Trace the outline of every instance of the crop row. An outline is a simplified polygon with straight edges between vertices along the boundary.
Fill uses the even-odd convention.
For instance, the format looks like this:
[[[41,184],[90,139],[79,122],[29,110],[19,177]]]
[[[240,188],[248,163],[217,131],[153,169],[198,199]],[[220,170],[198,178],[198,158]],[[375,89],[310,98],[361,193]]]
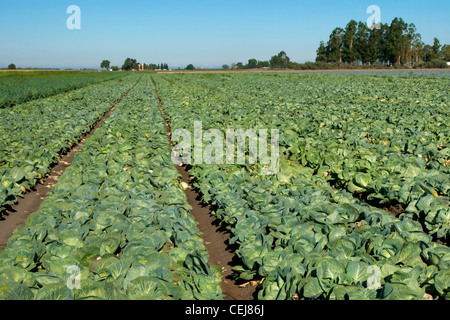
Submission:
[[[319,110],[312,105],[309,115],[295,117],[291,113],[300,105],[289,107],[256,100],[259,89],[265,93],[270,92],[270,83],[276,88],[279,80],[265,83],[266,87],[261,90],[259,82],[233,76],[233,89],[226,90],[221,80],[230,85],[222,76],[198,78],[184,76],[176,79],[156,79],[165,112],[172,129],[191,129],[193,119],[203,121],[203,127],[224,130],[231,128],[280,128],[281,154],[280,172],[274,177],[261,177],[260,166],[194,165],[191,171],[195,186],[200,190],[204,202],[214,205],[216,215],[232,233],[231,242],[236,243],[242,264],[234,269],[245,280],[259,279],[263,281],[258,297],[264,299],[398,299],[449,298],[449,278],[450,250],[445,246],[436,243],[419,222],[406,215],[396,218],[357,199],[345,189],[337,190],[330,186],[324,174],[290,153],[299,141],[287,145],[285,131],[302,127],[297,139],[315,139],[319,145],[325,136],[341,138],[329,129],[329,133],[311,138],[306,135],[308,128],[315,133],[314,122],[307,120]],[[308,87],[333,88],[340,85],[335,77],[307,77]],[[311,147],[295,154],[307,157],[316,149]],[[330,147],[327,156],[347,159],[347,154],[334,154]],[[287,91],[283,96],[296,97],[296,93]],[[359,81],[370,83],[370,79],[361,77]],[[249,95],[242,94],[246,90],[255,94]],[[298,92],[299,99],[308,99]]]
[[[39,181],[43,179],[50,169],[51,165],[58,161],[61,155],[79,141],[83,134],[88,133],[95,124],[136,82],[139,78],[130,76],[125,78],[95,85],[65,94],[60,94],[49,98],[36,100],[31,102],[0,110],[0,212],[10,205],[16,202],[16,198],[34,186]]]
[[[9,241],[7,248],[0,253],[0,297],[6,299],[142,299],[221,299],[220,281],[222,273],[219,267],[211,267],[207,264],[208,254],[199,233],[195,219],[188,213],[191,209],[178,179],[178,174],[170,158],[170,150],[162,117],[157,105],[152,83],[147,75],[140,82],[120,104],[105,122],[86,142],[81,152],[77,153],[73,163],[61,177],[38,211],[30,216],[25,227],[21,227]],[[80,288],[71,290],[67,285],[74,274],[70,268],[80,268]]]

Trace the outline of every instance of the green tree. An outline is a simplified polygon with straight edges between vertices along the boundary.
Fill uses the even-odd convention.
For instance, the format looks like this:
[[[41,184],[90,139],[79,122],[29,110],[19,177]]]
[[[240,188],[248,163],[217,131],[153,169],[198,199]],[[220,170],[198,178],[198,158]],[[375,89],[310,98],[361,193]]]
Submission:
[[[11,70],[15,70],[16,69],[16,65],[12,63],[8,65],[8,69]]]
[[[450,45],[444,45],[442,49],[443,54],[444,56],[444,60],[449,61],[450,61]]]
[[[128,71],[135,69],[138,69],[138,64],[136,59],[127,58],[124,63],[122,67],[123,70]]]
[[[422,55],[421,53],[422,59],[422,60],[426,62],[430,62],[433,58],[433,56],[434,52],[432,46],[428,45],[424,45],[422,49]]]
[[[189,64],[186,68],[186,70],[194,70],[194,65],[193,64]]]
[[[370,30],[365,23],[361,22],[359,22],[357,26],[357,30],[355,35],[355,39],[354,46],[356,59],[358,59],[364,64],[368,64],[369,62],[370,56],[369,52],[370,48],[369,44],[370,44],[369,40],[370,36]]]
[[[329,62],[342,63],[342,51],[343,41],[344,29],[340,28],[335,28],[332,32],[329,39],[327,46],[327,58]]]
[[[225,63],[222,67],[223,70],[229,70],[230,67],[226,64]]]
[[[118,66],[112,66],[111,69],[113,71],[118,71],[119,70]]]
[[[258,65],[258,63],[257,59],[250,59],[249,58],[248,63],[246,67],[248,69],[256,69]]]
[[[357,57],[357,52],[355,48],[355,42],[357,34],[357,28],[358,24],[355,20],[351,20],[347,25],[345,29],[345,31],[342,38],[342,60],[347,63],[356,63]]]
[[[270,60],[271,69],[272,68],[280,68],[281,66],[281,62],[279,57],[277,56],[279,55],[277,55],[273,56]]]
[[[416,28],[414,24],[410,24],[408,30],[409,35],[410,39],[411,51],[410,53],[411,65],[413,65],[419,62],[420,62],[420,54],[423,47],[423,43],[422,39],[421,34],[420,34],[416,32]]]
[[[112,63],[108,60],[103,60],[100,67],[103,69],[103,68],[107,70],[107,72],[110,68],[110,64]]]
[[[433,55],[433,59],[443,59],[442,54],[440,42],[437,38],[434,38],[433,47],[432,45]]]
[[[280,60],[282,69],[283,68],[289,68],[291,63],[290,59],[284,51],[281,51],[278,56]]]
[[[321,41],[319,47],[316,52],[317,52],[316,62],[326,62],[328,61],[327,54],[327,50],[324,41]]]
[[[386,36],[387,44],[386,51],[387,49],[387,56],[388,60],[391,64],[398,65],[402,65],[402,58],[405,54],[405,50],[408,45],[407,36],[407,31],[408,25],[400,18],[395,17],[389,28],[389,30]]]
[[[258,61],[257,66],[257,68],[269,68],[270,66],[270,62],[268,61]]]
[[[388,35],[390,27],[389,24],[385,23],[387,24],[381,24],[381,27],[379,35],[377,44],[377,52],[378,60],[384,64],[385,64],[389,63],[389,52],[387,44],[388,44]]]
[[[270,66],[273,68],[281,68],[281,69],[285,68],[289,68],[291,64],[290,58],[287,56],[286,52],[282,51],[277,55],[272,57],[270,61]]]
[[[365,59],[367,63],[374,64],[377,60],[381,61],[379,51],[379,46],[381,42],[380,40],[382,37],[382,24],[380,28],[381,29],[376,29],[376,28],[369,31],[369,33],[367,41],[367,46],[364,48],[360,48],[361,44],[358,43],[357,48],[358,51],[361,56],[362,57],[363,57],[365,53]]]

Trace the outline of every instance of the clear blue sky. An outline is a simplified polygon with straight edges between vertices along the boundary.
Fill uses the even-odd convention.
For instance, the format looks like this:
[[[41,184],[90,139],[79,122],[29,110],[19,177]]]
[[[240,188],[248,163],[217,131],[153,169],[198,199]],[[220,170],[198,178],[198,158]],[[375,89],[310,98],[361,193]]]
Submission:
[[[435,36],[444,44],[450,44],[450,0],[430,0],[426,1],[410,0],[367,0],[319,1],[283,0],[274,1],[258,0],[123,0],[0,0],[0,67],[5,67],[10,63],[15,63],[17,67],[98,68],[104,58],[120,66],[127,57],[136,58],[139,62],[152,63],[166,62],[172,67],[184,67],[189,63],[205,67],[215,67],[234,62],[247,62],[249,58],[265,60],[284,49],[292,61],[301,62],[315,60],[315,52],[321,40],[327,41],[330,33],[336,27],[344,27],[352,19],[365,22],[369,16],[366,12],[369,5],[378,5],[381,9],[382,22],[391,22],[394,17],[402,17],[406,22],[415,24],[424,41],[431,44]],[[78,5],[81,10],[81,30],[69,30],[65,24],[70,15],[65,12],[70,5]]]

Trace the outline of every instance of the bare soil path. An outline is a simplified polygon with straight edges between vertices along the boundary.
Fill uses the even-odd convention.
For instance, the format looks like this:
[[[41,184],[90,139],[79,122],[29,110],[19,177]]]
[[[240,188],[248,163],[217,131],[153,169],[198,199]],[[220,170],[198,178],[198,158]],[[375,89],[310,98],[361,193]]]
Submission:
[[[185,190],[188,202],[192,208],[191,214],[196,220],[206,247],[209,253],[209,264],[221,267],[223,274],[223,278],[221,286],[225,300],[256,300],[256,287],[251,283],[240,283],[234,280],[234,273],[232,269],[238,259],[235,253],[235,248],[229,245],[230,232],[219,225],[219,221],[212,213],[212,207],[201,204],[201,197],[197,190],[191,184],[189,172],[187,166],[177,166],[178,173],[182,176],[182,181],[188,184],[189,188]],[[167,135],[169,139],[169,143],[173,146],[171,138],[171,129],[166,117],[161,100],[159,96],[156,84],[152,78],[160,110],[166,124]]]

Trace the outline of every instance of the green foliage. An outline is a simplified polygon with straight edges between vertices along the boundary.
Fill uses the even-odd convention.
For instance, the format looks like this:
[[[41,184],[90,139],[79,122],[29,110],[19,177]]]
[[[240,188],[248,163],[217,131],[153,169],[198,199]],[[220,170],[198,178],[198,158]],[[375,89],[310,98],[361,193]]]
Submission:
[[[450,45],[444,45],[442,48],[442,50],[444,58],[445,61],[450,62]]]
[[[417,64],[416,68],[441,68],[443,69],[448,67],[447,62],[443,60],[439,59],[433,59],[427,62],[424,62]]]
[[[138,64],[136,59],[128,58],[123,62],[122,69],[126,71],[135,70],[139,69],[138,68]]]
[[[413,66],[425,68],[441,68],[446,67],[443,63],[438,61],[444,59],[445,53],[445,47],[441,47],[439,40],[435,37],[433,45],[425,45],[422,41],[421,35],[417,33],[415,25],[406,23],[403,19],[397,17],[392,20],[391,25],[385,24],[380,24],[379,28],[373,28],[369,29],[365,23],[352,20],[348,23],[345,29],[339,28],[335,28],[332,32],[327,43],[321,42],[317,52],[316,62],[338,63],[347,67],[349,65],[355,65],[358,60],[363,64],[372,66],[376,64],[400,66]],[[433,59],[434,63],[430,63]],[[422,61],[426,63],[418,63]]]
[[[16,202],[16,197],[23,195],[25,191],[29,190],[49,172],[51,165],[58,161],[61,155],[77,143],[82,135],[88,133],[92,127],[137,80],[137,78],[131,77],[122,82],[122,79],[100,84],[44,99],[37,100],[10,108],[0,109],[0,180],[0,212],[8,206]]]
[[[290,59],[284,51],[281,51],[278,55],[274,56],[270,59],[270,66],[273,68],[278,68],[282,69],[289,68],[291,63]]]
[[[371,299],[391,299],[395,300],[424,299],[427,293],[435,299],[447,299],[448,291],[445,276],[450,256],[449,248],[432,241],[437,238],[448,241],[450,185],[448,165],[448,97],[446,90],[448,79],[429,79],[281,74],[235,74],[227,77],[178,75],[156,78],[161,98],[172,129],[192,129],[191,119],[202,120],[204,129],[280,128],[280,172],[274,176],[260,176],[261,165],[193,165],[190,173],[205,202],[215,207],[214,214],[231,233],[230,243],[235,244],[241,263],[233,269],[240,279],[247,281],[264,279],[258,293],[258,299]],[[366,197],[381,207],[400,202],[406,210],[398,218],[359,199]],[[372,287],[375,276],[380,286]]]
[[[94,72],[66,71],[32,71],[28,72],[4,72],[0,73],[0,109],[24,103],[32,100],[49,97],[53,96],[57,94],[67,92],[105,81],[111,80],[123,76],[119,74],[114,75],[110,74]]]
[[[106,69],[108,71],[110,68],[110,64],[112,63],[108,60],[103,60],[100,66],[102,68]]]
[[[390,77],[271,74],[195,75],[182,74],[154,76],[170,128],[193,130],[192,119],[202,120],[204,129],[280,128],[280,171],[275,176],[261,176],[262,165],[193,165],[190,173],[205,202],[214,208],[214,214],[231,233],[230,244],[235,245],[241,262],[232,269],[241,280],[265,280],[259,285],[258,299],[404,300],[449,299],[449,248],[434,240],[448,241],[450,216],[449,125],[448,79]],[[88,141],[41,206],[39,212],[30,216],[25,227],[19,229],[0,253],[0,299],[221,299],[220,270],[207,264],[208,256],[170,157],[170,148],[152,85],[147,75]],[[27,169],[15,165],[2,185],[7,188],[27,180]],[[68,279],[67,266],[79,265],[82,285],[80,290],[68,290],[65,284]],[[404,211],[394,217],[381,208],[402,205]]]

